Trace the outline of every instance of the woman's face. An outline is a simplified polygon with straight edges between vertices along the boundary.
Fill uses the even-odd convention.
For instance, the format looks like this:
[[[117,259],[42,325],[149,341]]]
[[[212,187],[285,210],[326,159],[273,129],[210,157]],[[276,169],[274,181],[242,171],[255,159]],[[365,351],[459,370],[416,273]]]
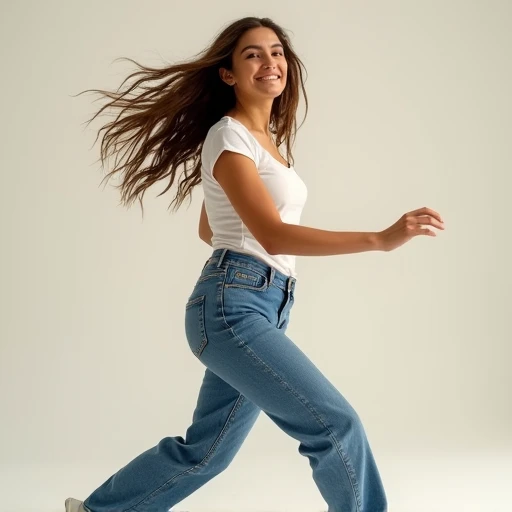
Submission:
[[[287,62],[284,54],[284,50],[277,36],[273,30],[265,27],[258,27],[247,31],[240,39],[233,53],[233,69],[229,71],[221,68],[221,77],[228,84],[234,86],[237,96],[254,96],[272,99],[280,95],[286,86],[287,72]],[[278,75],[277,79],[258,80],[264,75]]]

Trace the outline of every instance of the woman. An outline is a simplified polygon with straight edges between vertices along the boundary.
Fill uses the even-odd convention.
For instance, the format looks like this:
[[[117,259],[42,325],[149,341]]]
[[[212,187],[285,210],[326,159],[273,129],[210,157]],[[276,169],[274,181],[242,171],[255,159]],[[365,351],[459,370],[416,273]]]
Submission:
[[[300,442],[299,453],[309,458],[313,478],[331,512],[384,512],[388,508],[382,482],[360,418],[344,397],[285,334],[296,286],[295,259],[297,255],[317,256],[353,253],[374,250],[391,251],[417,235],[436,235],[422,224],[444,229],[439,215],[426,207],[406,214],[390,227],[379,233],[331,232],[298,225],[307,194],[306,186],[294,169],[291,150],[300,85],[306,99],[300,61],[283,29],[267,18],[250,17],[239,20],[225,29],[199,59],[159,70],[141,67],[141,80],[130,88],[152,80],[164,79],[164,84],[145,88],[139,96],[129,99],[118,93],[110,93],[111,107],[123,108],[125,114],[103,128],[107,130],[102,148],[102,161],[111,146],[129,131],[135,132],[131,144],[142,143],[127,164],[121,189],[126,204],[139,195],[140,204],[146,187],[169,175],[169,188],[175,179],[177,166],[192,159],[196,162],[191,173],[186,169],[174,201],[179,205],[197,183],[203,182],[204,196],[198,235],[214,248],[185,306],[185,328],[190,349],[206,368],[192,423],[185,437],[166,437],[110,477],[83,502],[68,497],[66,512],[132,512],[167,511],[228,467],[253,426],[261,410],[285,432]],[[146,168],[140,169],[151,150],[155,154]],[[285,140],[286,158],[277,149]]]

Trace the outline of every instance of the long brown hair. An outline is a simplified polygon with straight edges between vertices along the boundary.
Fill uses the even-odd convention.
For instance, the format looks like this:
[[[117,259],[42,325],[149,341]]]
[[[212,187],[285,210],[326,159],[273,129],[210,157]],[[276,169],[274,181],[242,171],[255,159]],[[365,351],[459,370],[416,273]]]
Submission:
[[[305,100],[305,121],[308,105],[302,70],[304,65],[292,48],[289,38],[283,29],[269,18],[246,17],[236,21],[223,30],[209,47],[198,54],[195,59],[158,69],[144,66],[126,57],[141,69],[125,78],[116,92],[92,89],[81,92],[95,92],[113,100],[101,108],[88,122],[92,121],[107,108],[120,109],[116,119],[99,128],[95,143],[103,130],[100,153],[102,167],[110,154],[116,155],[114,169],[105,176],[104,181],[120,171],[122,176],[121,184],[115,187],[121,189],[121,203],[128,207],[138,197],[143,214],[143,197],[146,189],[158,181],[169,177],[169,184],[157,197],[163,194],[173,185],[179,166],[183,164],[183,179],[179,182],[176,196],[170,205],[176,212],[188,194],[191,197],[192,188],[201,182],[201,149],[209,129],[237,104],[234,89],[221,80],[218,72],[221,67],[232,69],[232,53],[244,32],[255,27],[266,27],[273,30],[284,47],[284,54],[288,64],[287,84],[281,95],[274,100],[271,112],[270,128],[278,148],[285,141],[287,160],[293,165],[292,147],[296,131],[296,111],[298,107],[300,84]],[[138,79],[123,92],[121,88],[132,76]],[[123,155],[118,166],[118,157],[122,149]],[[122,163],[125,155],[129,155],[126,162]],[[140,93],[131,92],[140,87]]]

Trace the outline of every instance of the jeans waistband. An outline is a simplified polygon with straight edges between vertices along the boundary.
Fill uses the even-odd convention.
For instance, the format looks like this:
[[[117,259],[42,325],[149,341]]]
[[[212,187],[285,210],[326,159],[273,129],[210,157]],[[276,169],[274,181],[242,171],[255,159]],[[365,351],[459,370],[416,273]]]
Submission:
[[[229,249],[221,248],[213,251],[211,256],[206,263],[205,266],[216,262],[217,268],[224,268],[225,264],[231,263],[253,269],[262,273],[268,277],[269,285],[273,284],[284,291],[294,291],[296,283],[296,278],[285,274],[253,255],[239,252]]]

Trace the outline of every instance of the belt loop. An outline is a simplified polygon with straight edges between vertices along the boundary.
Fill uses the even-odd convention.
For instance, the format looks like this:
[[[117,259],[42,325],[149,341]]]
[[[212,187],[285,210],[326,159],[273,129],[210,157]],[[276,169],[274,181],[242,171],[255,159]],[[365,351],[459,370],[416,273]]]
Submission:
[[[275,270],[273,266],[271,266],[270,269],[271,269],[270,274],[269,281],[269,285],[273,283],[274,282],[275,274]]]
[[[220,256],[217,266],[217,268],[221,268],[219,267],[221,266],[225,256],[228,250],[227,248],[224,248]]]

